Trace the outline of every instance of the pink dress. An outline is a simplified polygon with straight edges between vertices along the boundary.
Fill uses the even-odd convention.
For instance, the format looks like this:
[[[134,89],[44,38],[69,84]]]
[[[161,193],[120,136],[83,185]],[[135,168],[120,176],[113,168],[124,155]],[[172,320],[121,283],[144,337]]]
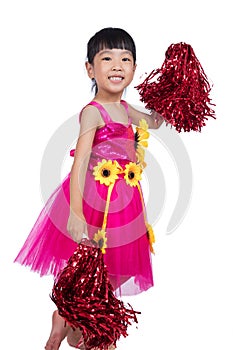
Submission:
[[[104,257],[110,279],[117,295],[133,295],[144,291],[153,286],[153,280],[150,248],[143,210],[143,200],[137,187],[131,186],[125,182],[124,174],[119,174],[112,191],[108,210],[106,231],[107,243],[106,253]],[[42,275],[51,274],[55,276],[66,264],[78,245],[71,238],[66,228],[69,212],[69,192],[70,174],[68,174],[59,187],[54,191],[42,210],[36,222],[23,246],[15,260],[23,265],[30,266],[32,270],[38,272]],[[91,239],[102,226],[108,191],[108,187],[96,180],[93,174],[94,167],[104,159],[116,161],[123,169],[131,162],[136,162],[135,137],[130,119],[127,125],[113,121],[102,105],[93,101],[89,103],[99,109],[105,125],[96,130],[85,181],[85,188],[83,198],[83,210],[88,226],[88,234]],[[124,100],[121,102],[127,111],[127,105]]]

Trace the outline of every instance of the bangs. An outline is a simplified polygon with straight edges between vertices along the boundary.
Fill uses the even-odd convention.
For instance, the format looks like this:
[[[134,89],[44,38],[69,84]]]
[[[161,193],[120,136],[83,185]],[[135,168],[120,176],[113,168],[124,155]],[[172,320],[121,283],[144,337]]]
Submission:
[[[105,28],[97,33],[90,39],[88,43],[88,47],[87,58],[89,63],[93,63],[94,58],[96,54],[100,51],[104,49],[121,49],[130,51],[133,55],[134,63],[136,62],[136,51],[135,44],[132,38],[128,33],[123,30],[119,28]]]
[[[118,49],[127,50],[133,53],[134,49],[131,42],[125,38],[120,37],[118,36],[112,37],[114,36],[112,36],[108,38],[103,38],[103,40],[99,41],[98,46],[98,52],[104,49]]]

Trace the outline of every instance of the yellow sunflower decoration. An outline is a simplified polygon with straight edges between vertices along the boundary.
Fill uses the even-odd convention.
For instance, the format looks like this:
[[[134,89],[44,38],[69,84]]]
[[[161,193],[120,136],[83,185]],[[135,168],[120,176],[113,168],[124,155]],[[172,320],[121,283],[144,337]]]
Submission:
[[[150,135],[148,131],[148,125],[145,119],[141,119],[139,122],[139,126],[137,128],[136,126],[135,139],[136,150],[137,162],[142,166],[140,167],[144,168],[146,167],[146,163],[144,162],[145,152],[144,148],[147,148],[148,146],[148,141],[147,141]]]
[[[94,167],[93,174],[95,178],[95,180],[100,182],[100,184],[105,184],[106,186],[110,186],[110,184],[114,184],[116,180],[117,178],[118,180],[118,175],[122,169],[118,163],[117,161],[108,160],[103,159],[102,162],[98,162],[97,164],[98,165]]]
[[[124,178],[127,184],[131,186],[131,187],[138,186],[138,183],[141,179],[142,168],[138,165],[136,163],[131,162],[127,164],[126,164],[124,172],[125,174]]]
[[[137,145],[136,151],[137,163],[140,164],[140,165],[142,168],[143,169],[147,166],[146,162],[144,160],[145,156],[145,152],[144,148],[139,145]]]
[[[118,178],[118,174],[120,174],[123,170],[119,164],[116,160],[107,160],[103,159],[102,161],[96,164],[98,165],[93,168],[93,173],[95,180],[101,182],[99,183],[108,186],[108,190],[103,220],[102,229],[95,234],[93,239],[101,250],[104,255],[106,253],[107,243],[106,230],[108,213],[111,195],[115,182]]]
[[[150,135],[148,131],[148,125],[145,119],[141,119],[139,122],[139,127],[136,127],[136,132],[135,139],[138,144],[144,147],[148,147],[148,143],[147,139],[148,139]]]
[[[94,236],[93,240],[95,241],[104,255],[106,253],[107,243],[106,231],[108,214],[111,196],[114,186],[119,174],[123,174],[127,185],[129,185],[132,187],[137,187],[140,195],[143,211],[145,221],[147,229],[147,233],[151,252],[154,253],[153,246],[155,239],[152,227],[147,223],[146,218],[145,207],[142,193],[140,183],[139,181],[142,179],[142,172],[146,165],[144,161],[145,152],[144,148],[148,147],[148,143],[147,139],[149,138],[148,125],[145,119],[141,119],[137,128],[136,126],[135,140],[135,144],[137,159],[137,163],[133,162],[126,164],[124,170],[116,160],[108,160],[104,159],[96,165],[93,169],[93,173],[95,180],[101,182],[99,183],[108,186],[108,190],[107,194],[103,220],[102,227]]]
[[[153,247],[154,242],[155,244],[155,236],[151,225],[147,223],[146,225],[147,229],[147,233],[149,241],[150,246],[150,250],[153,254],[155,253]]]
[[[98,230],[98,232],[94,235],[93,239],[97,244],[97,245],[101,250],[104,255],[106,252],[107,245],[107,241],[106,232],[102,229],[103,230]]]

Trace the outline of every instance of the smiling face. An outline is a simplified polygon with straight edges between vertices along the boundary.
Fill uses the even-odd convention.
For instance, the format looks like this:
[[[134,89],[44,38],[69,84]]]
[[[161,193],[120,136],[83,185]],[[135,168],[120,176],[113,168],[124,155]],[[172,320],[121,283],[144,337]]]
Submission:
[[[121,49],[103,49],[96,54],[93,61],[93,65],[86,61],[86,68],[89,76],[92,80],[94,78],[98,87],[98,91],[95,98],[108,102],[116,102],[120,101],[123,92],[126,87],[131,83],[133,79],[136,66],[134,62],[133,56],[131,52],[127,50]]]

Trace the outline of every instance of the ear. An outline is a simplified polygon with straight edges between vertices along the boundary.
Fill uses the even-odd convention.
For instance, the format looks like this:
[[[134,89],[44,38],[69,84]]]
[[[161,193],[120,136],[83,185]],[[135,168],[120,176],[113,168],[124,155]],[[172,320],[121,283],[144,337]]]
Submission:
[[[93,79],[94,78],[94,74],[93,65],[88,62],[85,62],[85,66],[86,66],[87,73],[90,79]]]
[[[135,64],[133,68],[134,73],[137,67],[137,64]]]

